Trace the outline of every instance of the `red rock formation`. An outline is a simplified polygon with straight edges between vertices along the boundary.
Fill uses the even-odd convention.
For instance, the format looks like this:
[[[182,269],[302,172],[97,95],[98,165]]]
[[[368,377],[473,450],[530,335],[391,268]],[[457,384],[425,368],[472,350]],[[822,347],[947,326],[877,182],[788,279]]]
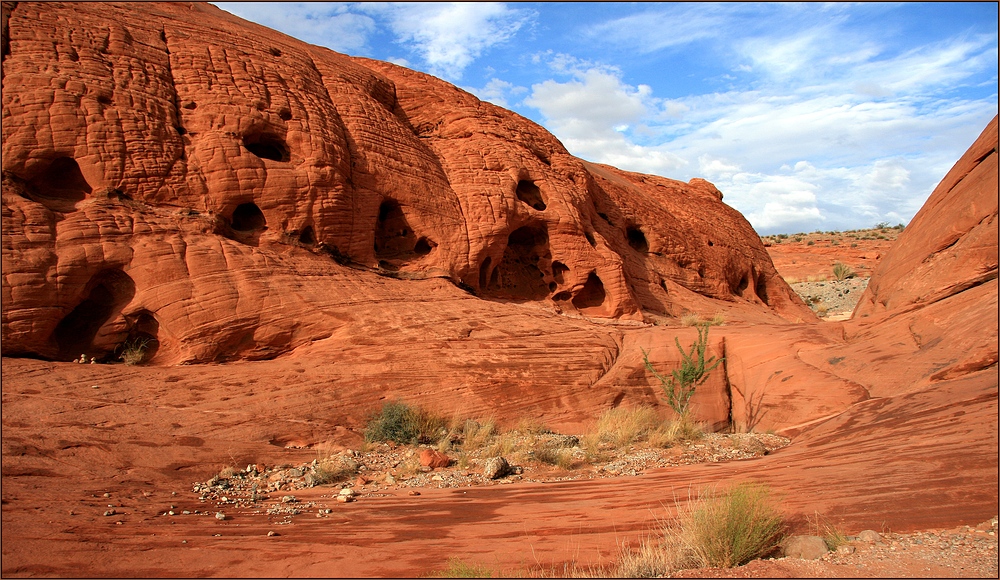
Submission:
[[[690,184],[593,165],[573,157],[542,127],[434,78],[385,63],[344,56],[239,20],[207,4],[43,4],[21,3],[5,11],[3,99],[3,339],[5,352],[69,360],[82,353],[113,357],[126,341],[146,340],[157,347],[155,363],[268,358],[327,335],[344,318],[338,262],[404,278],[441,276],[486,299],[536,302],[565,313],[639,321],[645,313],[679,316],[690,310],[725,311],[731,320],[792,321],[813,316],[776,274],[754,231],[710,183],[696,179]]]

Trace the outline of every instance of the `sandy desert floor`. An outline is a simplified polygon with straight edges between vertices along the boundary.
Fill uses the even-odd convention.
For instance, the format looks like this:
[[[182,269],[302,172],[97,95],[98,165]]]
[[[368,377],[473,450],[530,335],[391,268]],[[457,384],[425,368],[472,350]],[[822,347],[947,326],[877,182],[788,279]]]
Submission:
[[[395,471],[391,461],[358,486],[357,502],[337,503],[341,485],[273,490],[257,503],[194,489],[226,468],[302,466],[324,455],[363,448],[360,427],[314,411],[339,395],[327,386],[331,367],[292,357],[269,361],[177,367],[130,367],[3,359],[3,576],[429,576],[447,570],[453,561],[482,566],[494,575],[555,576],[602,573],[616,562],[623,546],[636,546],[672,513],[674,499],[709,484],[764,478],[778,492],[793,532],[815,533],[814,515],[852,535],[869,528],[881,532],[881,543],[852,542],[854,553],[832,553],[819,560],[773,559],[730,570],[688,570],[678,575],[693,577],[997,577],[997,518],[985,521],[964,495],[944,506],[901,503],[914,496],[901,482],[917,477],[913,485],[947,486],[948,465],[920,466],[923,444],[895,451],[898,460],[884,482],[860,481],[828,452],[840,444],[821,433],[762,454],[723,456],[681,447],[670,452],[675,459],[689,452],[693,460],[656,463],[641,448],[624,453],[614,469],[594,465],[581,470],[537,469],[493,483],[470,477],[472,468],[418,472],[386,484],[385,474]],[[879,439],[900,430],[920,439],[920,427],[876,404],[846,421],[889,424],[891,430],[854,437],[854,462],[885,463]],[[850,262],[834,253],[848,244],[824,248],[822,257],[803,264],[817,244],[797,249],[789,243],[775,259],[778,269],[794,254],[794,271],[805,276],[823,276],[830,260]],[[947,457],[994,472],[997,457],[963,455],[964,441],[954,437],[935,441],[935,464]],[[850,265],[860,271],[872,268],[877,257]],[[906,515],[886,523],[883,513],[906,510]],[[979,402],[970,413],[995,413]],[[939,405],[928,395],[923,407]]]

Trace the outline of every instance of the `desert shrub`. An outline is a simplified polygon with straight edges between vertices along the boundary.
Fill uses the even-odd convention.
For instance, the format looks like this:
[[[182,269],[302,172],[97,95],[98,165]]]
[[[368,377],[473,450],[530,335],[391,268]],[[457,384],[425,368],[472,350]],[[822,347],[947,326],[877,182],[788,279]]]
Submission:
[[[482,422],[470,419],[466,420],[462,427],[462,447],[463,451],[472,451],[483,448],[494,438],[498,431],[495,421],[491,418],[489,418],[482,421]]]
[[[710,326],[720,326],[725,324],[726,320],[725,315],[721,312],[713,315],[711,319],[706,323]]]
[[[638,550],[632,551],[627,544],[620,549],[619,561],[607,576],[613,578],[661,578],[668,577],[676,571],[687,567],[684,558],[685,551],[677,544],[676,537],[668,532],[659,538],[653,537],[642,540]]]
[[[482,564],[469,564],[457,558],[451,558],[446,569],[435,576],[441,578],[493,578],[494,570]]]
[[[771,500],[769,488],[762,484],[745,482],[721,491],[709,491],[683,508],[679,518],[681,539],[701,567],[733,567],[742,565],[754,559],[766,556],[775,551],[784,533],[783,518]]]
[[[690,314],[685,314],[681,319],[681,324],[686,327],[695,326],[701,323],[701,317],[697,314],[692,313]]]
[[[709,373],[717,367],[724,359],[717,359],[713,356],[706,360],[705,355],[710,324],[703,324],[698,327],[698,338],[687,352],[680,346],[679,339],[675,338],[675,343],[682,356],[681,368],[672,371],[670,377],[665,377],[657,372],[648,359],[648,352],[642,349],[645,368],[659,380],[666,395],[668,404],[678,415],[683,416],[687,413],[690,400],[697,388],[707,380]]]
[[[122,346],[122,351],[119,358],[125,365],[132,366],[141,364],[144,360],[148,349],[149,343],[148,339],[136,339],[127,341]]]
[[[652,447],[666,448],[670,447],[680,442],[698,440],[703,436],[704,432],[701,426],[694,422],[689,415],[684,415],[676,420],[663,423],[654,430],[648,436],[648,442]]]
[[[534,450],[533,455],[536,460],[546,464],[555,466],[565,470],[570,470],[573,466],[573,452],[569,449],[554,447],[547,445],[540,445]]]
[[[598,442],[608,443],[617,448],[624,447],[643,438],[660,424],[660,420],[655,410],[647,406],[639,406],[637,407],[620,407],[607,410],[598,418],[593,434],[588,434]],[[583,439],[588,439],[586,434]]]
[[[367,423],[364,434],[365,440],[370,442],[385,441],[391,441],[401,444],[407,444],[415,442],[419,435],[418,412],[403,402],[386,402],[379,413],[372,416]]]
[[[835,278],[839,281],[855,277],[856,273],[848,266],[842,263],[838,262],[833,267],[833,274]]]
[[[353,477],[357,472],[359,466],[357,462],[350,458],[342,456],[331,456],[318,461],[314,467],[311,476],[314,485],[323,485],[340,481]]]
[[[812,246],[816,243],[812,240],[810,240],[807,242],[807,246]]]
[[[889,227],[889,223],[884,221],[877,223],[874,227],[874,229],[878,230],[882,230],[890,228]]]
[[[795,242],[800,242],[804,239],[800,236],[795,236],[794,239]]]

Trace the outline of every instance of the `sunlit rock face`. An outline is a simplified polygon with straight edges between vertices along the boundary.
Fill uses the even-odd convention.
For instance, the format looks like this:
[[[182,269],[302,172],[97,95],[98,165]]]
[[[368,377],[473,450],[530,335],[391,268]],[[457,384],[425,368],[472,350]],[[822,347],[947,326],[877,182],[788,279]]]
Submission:
[[[346,268],[363,268],[402,278],[444,277],[483,300],[529,302],[569,315],[641,321],[645,312],[678,317],[710,298],[747,317],[781,321],[812,317],[777,275],[754,231],[711,184],[699,178],[688,183],[622,171],[576,159],[544,128],[432,77],[382,62],[346,57],[244,21],[206,4],[34,4],[5,4],[3,50],[3,352],[69,360],[83,354],[112,357],[127,340],[152,342],[157,363],[271,357],[330,333],[351,290],[338,280]]]

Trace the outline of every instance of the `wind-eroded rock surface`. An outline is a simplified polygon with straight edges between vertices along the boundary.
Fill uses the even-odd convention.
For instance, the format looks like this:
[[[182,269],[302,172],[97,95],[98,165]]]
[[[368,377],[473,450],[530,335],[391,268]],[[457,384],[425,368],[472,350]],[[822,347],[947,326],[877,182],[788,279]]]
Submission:
[[[698,308],[689,295],[710,297],[733,318],[771,321],[807,319],[811,316],[777,274],[749,224],[703,179],[686,183],[589,164],[569,155],[557,139],[529,120],[480,100],[438,79],[385,63],[351,58],[246,23],[210,6],[179,4],[22,4],[10,5],[5,37],[3,109],[4,352],[68,361],[82,354],[111,357],[127,339],[155,341],[157,364],[269,358],[335,332],[349,315],[352,292],[335,281],[347,263],[402,277],[442,276],[485,299],[534,302],[568,314],[641,321],[645,312],[677,316]],[[383,299],[359,289],[364,300]]]
[[[451,557],[513,570],[530,558],[560,571],[563,563],[606,564],[625,541],[638,542],[672,502],[705,485],[751,478],[775,488],[794,528],[819,513],[848,532],[885,526],[897,531],[980,523],[997,514],[997,357],[996,118],[945,180],[880,264],[852,321],[821,324],[777,275],[756,234],[709,183],[640,175],[576,159],[539,126],[421,73],[313,47],[201,4],[3,4],[3,575],[425,576]],[[771,429],[793,437],[792,445],[755,460],[651,470],[640,477],[463,489],[424,489],[419,497],[394,489],[281,524],[267,514],[226,508],[225,518],[162,515],[209,508],[188,491],[226,465],[306,463],[324,451],[359,445],[367,413],[396,398],[448,416],[532,419],[563,433],[579,433],[607,408],[649,403],[667,415],[659,385],[641,364],[644,349],[661,373],[674,369],[696,333],[676,321],[691,312],[727,320],[710,331],[709,354],[726,358],[691,400],[696,418],[717,429]],[[153,352],[146,366],[70,364],[82,352],[114,359],[124,342],[145,340]],[[329,501],[329,487],[297,492],[302,503]]]

